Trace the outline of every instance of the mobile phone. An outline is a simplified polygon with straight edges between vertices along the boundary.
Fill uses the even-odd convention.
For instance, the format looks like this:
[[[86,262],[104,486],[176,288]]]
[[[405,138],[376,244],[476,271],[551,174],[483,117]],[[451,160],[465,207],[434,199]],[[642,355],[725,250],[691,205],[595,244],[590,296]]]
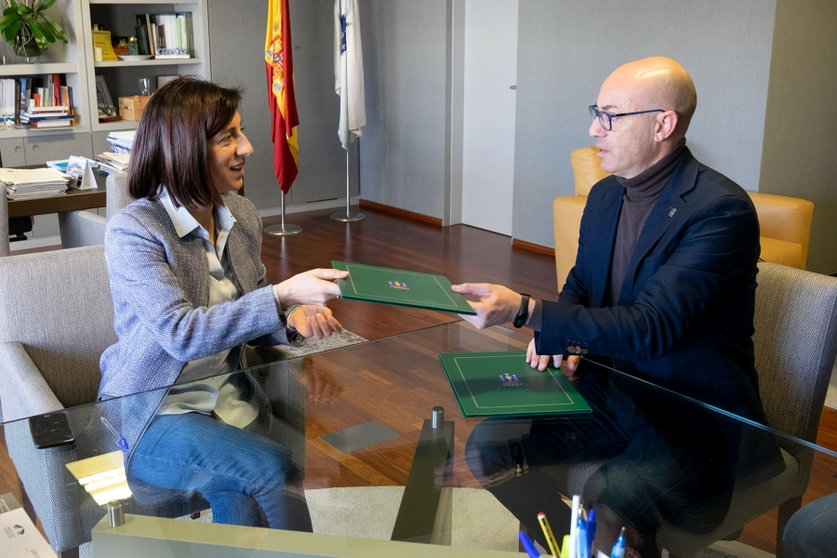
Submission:
[[[29,418],[30,431],[36,448],[40,449],[73,444],[75,440],[68,420],[66,414],[62,412],[55,412],[34,416]]]

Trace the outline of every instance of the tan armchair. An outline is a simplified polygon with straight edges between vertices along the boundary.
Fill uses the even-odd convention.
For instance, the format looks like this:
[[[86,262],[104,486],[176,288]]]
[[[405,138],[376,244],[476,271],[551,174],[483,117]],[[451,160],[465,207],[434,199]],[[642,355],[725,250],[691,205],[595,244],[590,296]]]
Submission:
[[[814,203],[798,198],[753,192],[748,192],[756,208],[760,223],[761,260],[805,270],[807,258]],[[559,290],[563,287],[569,272],[574,265],[577,253],[580,224],[588,193],[594,184],[609,175],[601,166],[596,147],[584,147],[570,152],[575,184],[575,195],[557,197],[553,202],[555,256]]]

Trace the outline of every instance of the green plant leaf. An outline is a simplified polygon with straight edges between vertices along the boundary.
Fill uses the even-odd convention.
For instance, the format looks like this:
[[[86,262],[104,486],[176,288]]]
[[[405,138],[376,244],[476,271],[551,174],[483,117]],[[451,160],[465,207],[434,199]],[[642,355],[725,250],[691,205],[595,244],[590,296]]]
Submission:
[[[22,22],[19,17],[15,14],[9,14],[4,11],[3,17],[0,17],[0,29],[4,29],[9,26],[16,22]]]
[[[53,5],[55,4],[56,0],[45,0],[47,1],[43,3],[38,7],[37,12],[42,13]]]
[[[23,23],[18,17],[10,22],[7,26],[2,28],[0,31],[0,35],[8,44],[13,45],[14,43],[14,39],[16,35]]]
[[[45,15],[41,16],[44,25],[53,36],[53,39],[49,42],[54,42],[59,39],[66,43],[68,42],[68,37],[66,33],[60,25],[55,21],[51,18]]]
[[[50,43],[54,42],[55,38],[49,30],[33,20],[28,23],[37,44],[43,50],[47,49]]]
[[[25,19],[32,16],[33,12],[32,8],[29,7],[21,3],[22,4],[17,4],[15,8],[18,15]]]

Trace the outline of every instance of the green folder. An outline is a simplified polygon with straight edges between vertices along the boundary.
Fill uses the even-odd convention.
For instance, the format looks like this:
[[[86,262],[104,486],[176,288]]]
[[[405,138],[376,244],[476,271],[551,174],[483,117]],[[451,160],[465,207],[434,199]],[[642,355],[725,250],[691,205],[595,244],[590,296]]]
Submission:
[[[476,314],[461,294],[451,291],[451,282],[444,276],[336,261],[332,261],[333,268],[341,270],[349,270],[349,278],[337,280],[342,298],[462,314]]]
[[[441,354],[440,359],[457,401],[463,417],[491,416],[502,415],[509,416],[575,413],[590,413],[591,409],[564,374],[550,366],[544,372],[533,369],[526,363],[524,350],[510,352],[462,353]]]

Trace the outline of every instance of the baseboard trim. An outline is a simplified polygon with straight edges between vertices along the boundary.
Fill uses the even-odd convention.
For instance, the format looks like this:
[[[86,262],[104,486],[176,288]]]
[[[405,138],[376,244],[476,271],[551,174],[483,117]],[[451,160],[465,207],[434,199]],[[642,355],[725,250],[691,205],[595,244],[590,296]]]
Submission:
[[[528,242],[517,239],[512,239],[512,245],[513,247],[527,250],[550,256],[554,256],[554,248],[549,247]]]
[[[361,208],[368,208],[377,210],[400,217],[418,221],[441,227],[442,225],[442,220],[425,215],[366,200],[360,199],[358,203]]]
[[[345,198],[339,199],[335,199],[287,205],[285,208],[286,215],[295,213],[343,207],[347,204]],[[281,206],[258,209],[259,213],[262,218],[268,217],[281,216]],[[350,200],[350,205],[357,205],[357,198],[353,196]]]

